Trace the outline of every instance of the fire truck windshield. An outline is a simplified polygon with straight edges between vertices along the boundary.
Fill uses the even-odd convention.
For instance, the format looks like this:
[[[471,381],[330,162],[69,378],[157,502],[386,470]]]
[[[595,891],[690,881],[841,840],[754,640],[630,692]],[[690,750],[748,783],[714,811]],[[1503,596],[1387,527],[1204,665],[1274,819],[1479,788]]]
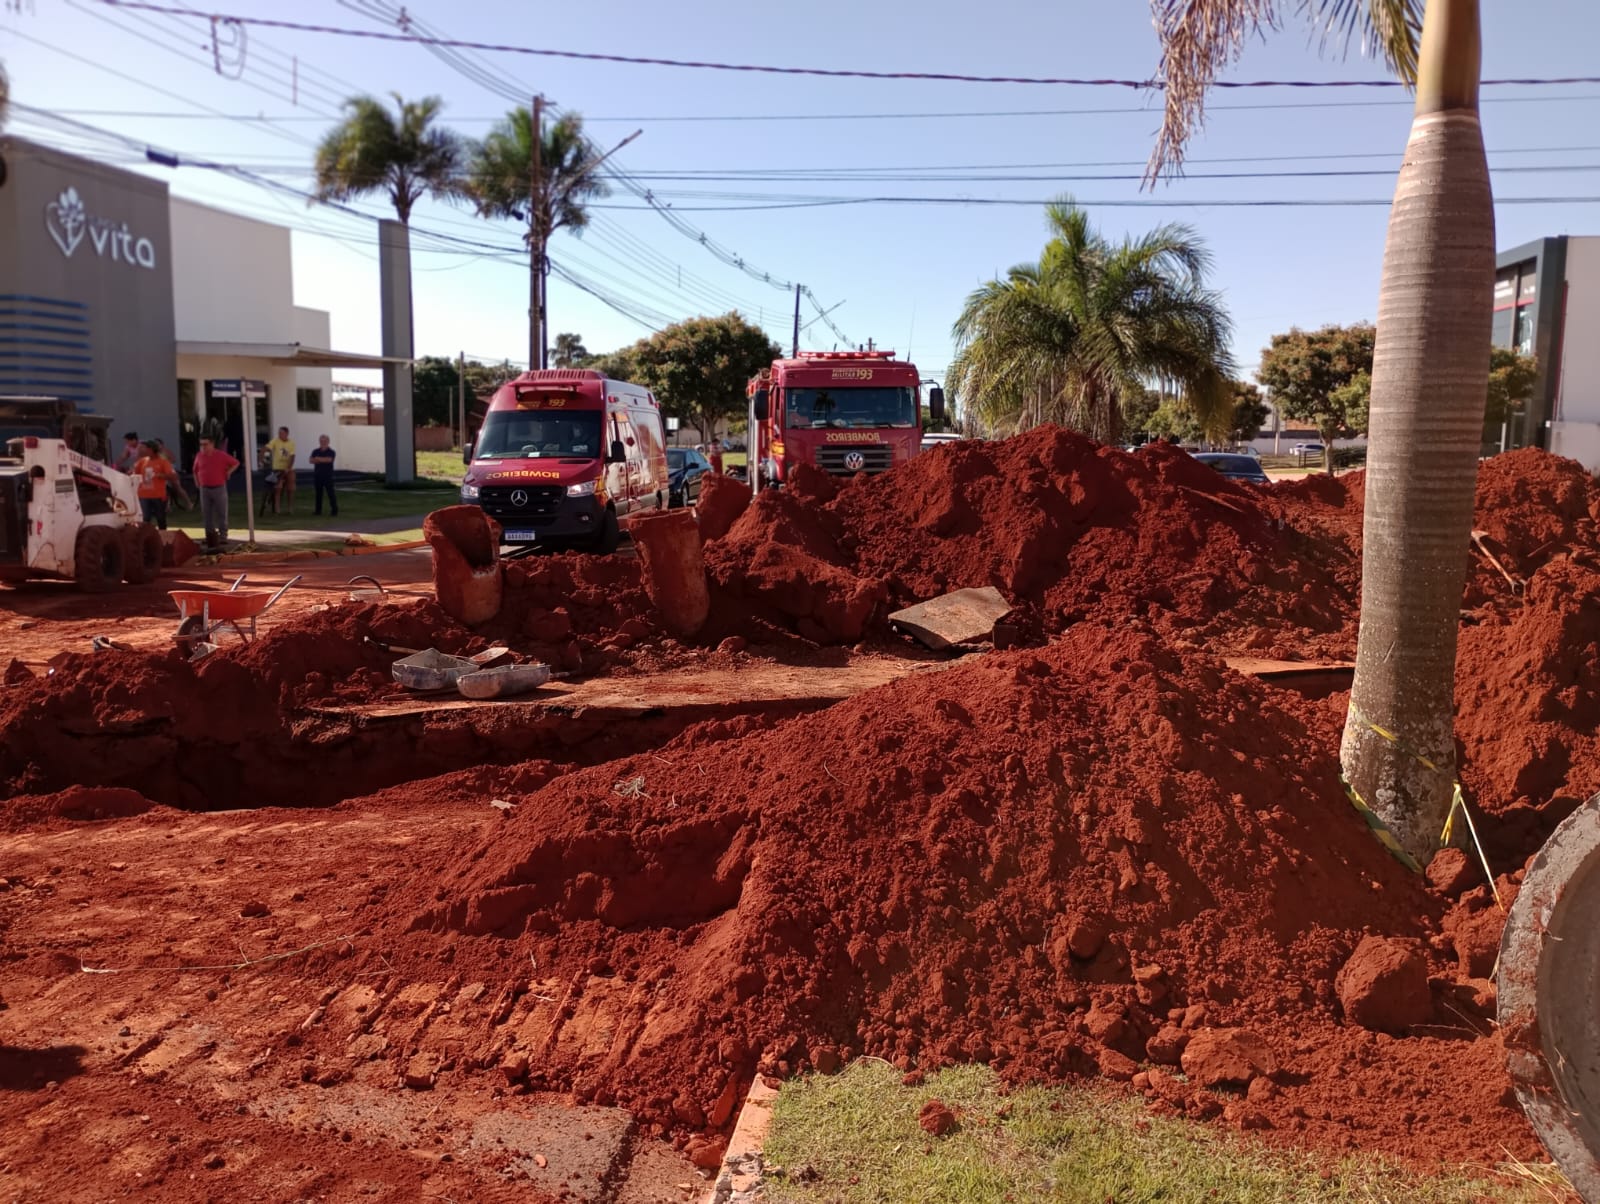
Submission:
[[[519,410],[515,411],[492,411],[486,416],[475,452],[476,459],[529,458],[596,458],[600,453],[598,412],[570,413]]]
[[[792,388],[785,391],[786,423],[787,428],[914,428],[918,422],[916,391],[907,387],[836,386],[827,388]]]

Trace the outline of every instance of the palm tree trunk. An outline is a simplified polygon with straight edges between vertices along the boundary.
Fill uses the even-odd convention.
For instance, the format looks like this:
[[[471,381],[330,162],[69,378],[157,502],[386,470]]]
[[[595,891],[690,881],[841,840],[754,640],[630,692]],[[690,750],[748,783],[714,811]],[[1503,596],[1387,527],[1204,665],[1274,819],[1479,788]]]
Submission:
[[[1423,31],[1415,117],[1391,212],[1378,311],[1365,505],[1362,603],[1356,674],[1340,755],[1346,779],[1411,856],[1424,863],[1436,847],[1452,797],[1455,763],[1452,728],[1454,668],[1489,361],[1494,263],[1493,204],[1477,107],[1481,52],[1478,0],[1428,0]]]

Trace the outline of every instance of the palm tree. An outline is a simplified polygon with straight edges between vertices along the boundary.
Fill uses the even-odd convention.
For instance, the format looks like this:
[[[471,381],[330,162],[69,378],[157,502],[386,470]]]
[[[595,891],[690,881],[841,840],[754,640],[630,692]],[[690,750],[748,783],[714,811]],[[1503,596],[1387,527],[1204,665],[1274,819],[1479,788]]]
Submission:
[[[1218,295],[1203,286],[1210,258],[1192,229],[1172,224],[1114,245],[1096,231],[1084,210],[1065,199],[1046,209],[1051,236],[1037,264],[1022,264],[972,293],[953,329],[958,348],[948,382],[991,427],[1020,429],[1046,421],[1065,423],[1111,443],[1119,438],[1123,409],[1156,380],[1176,385],[1204,426],[1225,428],[1231,404],[1227,343],[1230,326]]]
[[[463,195],[464,145],[457,134],[434,125],[443,104],[437,96],[411,102],[394,93],[394,112],[372,96],[357,96],[345,102],[346,118],[325,136],[315,155],[316,197],[324,201],[348,201],[380,190],[386,192],[401,223],[407,225],[416,202],[426,196],[449,200]]]
[[[576,368],[589,359],[590,354],[583,343],[581,335],[569,332],[562,332],[554,338],[552,359],[557,368]]]
[[[1490,352],[1494,237],[1493,203],[1478,112],[1481,40],[1479,0],[1420,0],[1307,0],[1298,6],[1329,32],[1364,31],[1365,38],[1416,91],[1414,117],[1391,211],[1378,309],[1365,499],[1362,600],[1356,674],[1340,754],[1346,780],[1409,856],[1422,863],[1437,846],[1453,795],[1452,691],[1461,595],[1464,583]],[[1179,164],[1186,139],[1201,117],[1205,89],[1255,32],[1273,25],[1280,5],[1270,0],[1156,0],[1156,23],[1162,44],[1167,117],[1151,162],[1151,176]]]
[[[581,116],[569,112],[540,133],[537,173],[533,167],[534,117],[528,108],[515,108],[481,142],[473,146],[469,188],[480,215],[527,221],[526,241],[530,250],[530,366],[542,367],[545,359],[543,285],[548,266],[547,245],[552,235],[561,228],[578,235],[588,224],[587,201],[608,195],[609,189],[593,170],[598,164],[583,133]],[[530,192],[537,193],[538,203],[530,205]]]

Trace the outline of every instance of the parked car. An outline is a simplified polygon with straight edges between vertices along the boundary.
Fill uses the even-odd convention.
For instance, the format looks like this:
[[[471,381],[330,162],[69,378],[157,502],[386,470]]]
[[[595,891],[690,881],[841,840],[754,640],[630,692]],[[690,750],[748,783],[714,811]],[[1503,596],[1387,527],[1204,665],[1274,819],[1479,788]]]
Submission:
[[[1321,442],[1307,442],[1294,445],[1290,450],[1291,454],[1313,456],[1322,456],[1326,450]]]
[[[1232,453],[1198,453],[1194,458],[1198,461],[1206,464],[1228,479],[1268,485],[1269,480],[1258,460],[1247,455]]]
[[[667,453],[669,476],[669,509],[691,505],[699,498],[704,476],[712,470],[709,460],[703,453],[691,448],[668,448]]]
[[[964,436],[951,432],[925,432],[922,436],[920,442],[920,451],[926,451],[944,444],[960,441]]]

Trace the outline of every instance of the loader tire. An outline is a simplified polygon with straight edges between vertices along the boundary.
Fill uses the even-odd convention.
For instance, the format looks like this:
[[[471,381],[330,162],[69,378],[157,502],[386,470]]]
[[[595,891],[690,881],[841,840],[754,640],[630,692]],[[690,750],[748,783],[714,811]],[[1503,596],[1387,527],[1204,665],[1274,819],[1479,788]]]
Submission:
[[[164,546],[160,531],[152,525],[144,523],[129,525],[123,530],[124,578],[130,584],[147,584],[156,580],[161,570]]]
[[[80,589],[92,593],[109,592],[122,582],[124,571],[124,545],[119,528],[97,525],[87,527],[80,531],[75,548],[75,579]]]

